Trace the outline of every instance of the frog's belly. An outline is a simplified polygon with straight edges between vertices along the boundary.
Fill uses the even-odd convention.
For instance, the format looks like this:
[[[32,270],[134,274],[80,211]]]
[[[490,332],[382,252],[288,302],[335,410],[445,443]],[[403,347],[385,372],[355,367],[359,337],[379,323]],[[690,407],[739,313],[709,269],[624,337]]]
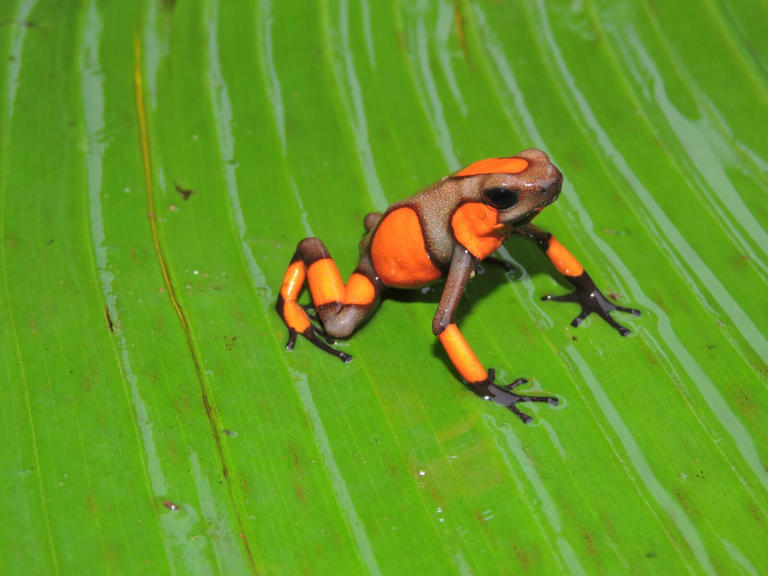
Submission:
[[[425,285],[440,278],[443,274],[431,261],[426,248],[422,228],[417,215],[413,208],[401,207],[386,215],[378,227],[372,240],[370,252],[373,265],[381,281],[388,286],[402,288],[413,288]]]

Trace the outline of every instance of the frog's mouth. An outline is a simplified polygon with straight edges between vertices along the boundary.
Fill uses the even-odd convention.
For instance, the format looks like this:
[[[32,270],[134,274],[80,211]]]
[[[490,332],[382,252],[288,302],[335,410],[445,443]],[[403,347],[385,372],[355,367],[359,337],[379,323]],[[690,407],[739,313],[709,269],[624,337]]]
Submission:
[[[530,223],[543,209],[552,204],[558,199],[561,189],[562,178],[558,178],[553,184],[544,188],[538,192],[536,201],[537,205],[532,209],[515,218],[509,220],[506,224],[514,226],[521,226]]]
[[[543,207],[534,210],[525,214],[521,217],[514,220],[508,223],[508,225],[515,226],[522,226],[530,223],[543,209]]]
[[[522,226],[528,224],[545,208],[556,201],[559,194],[555,193],[552,197],[548,199],[541,205],[519,216],[511,218],[503,222],[505,226]]]

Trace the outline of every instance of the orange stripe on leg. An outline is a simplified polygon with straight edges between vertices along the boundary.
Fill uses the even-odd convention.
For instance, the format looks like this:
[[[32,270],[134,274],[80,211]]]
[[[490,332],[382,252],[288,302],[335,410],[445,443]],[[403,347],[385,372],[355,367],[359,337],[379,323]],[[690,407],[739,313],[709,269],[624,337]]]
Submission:
[[[369,278],[362,274],[358,273],[353,273],[350,278],[346,287],[346,291],[345,295],[344,304],[367,306],[373,303],[375,296],[375,289],[373,284]]]
[[[297,300],[306,278],[306,266],[303,261],[297,261],[290,264],[284,276],[280,291],[280,294],[285,301]]]
[[[309,267],[307,273],[312,300],[315,306],[319,307],[330,303],[342,303],[344,300],[345,290],[343,282],[336,266],[332,259],[328,258],[323,258],[312,263]]]
[[[308,316],[302,307],[295,301],[285,301],[282,313],[285,322],[288,327],[300,333],[304,333],[311,325]]]
[[[480,382],[487,379],[487,373],[455,324],[450,324],[438,337],[453,364],[464,379],[468,382]]]
[[[551,237],[549,243],[546,254],[557,270],[562,274],[566,276],[573,277],[581,275],[584,271],[582,266],[568,250],[553,237]]]

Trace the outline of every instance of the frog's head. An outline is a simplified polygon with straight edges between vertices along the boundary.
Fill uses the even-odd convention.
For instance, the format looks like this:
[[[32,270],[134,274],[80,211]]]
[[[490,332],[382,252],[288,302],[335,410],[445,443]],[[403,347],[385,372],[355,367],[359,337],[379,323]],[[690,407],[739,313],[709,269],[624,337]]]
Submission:
[[[557,199],[561,189],[563,177],[561,173],[550,161],[545,153],[537,149],[528,149],[512,157],[487,159],[477,162],[454,174],[455,178],[466,179],[465,200],[484,203],[498,212],[497,223],[507,229],[528,223],[546,207]]]

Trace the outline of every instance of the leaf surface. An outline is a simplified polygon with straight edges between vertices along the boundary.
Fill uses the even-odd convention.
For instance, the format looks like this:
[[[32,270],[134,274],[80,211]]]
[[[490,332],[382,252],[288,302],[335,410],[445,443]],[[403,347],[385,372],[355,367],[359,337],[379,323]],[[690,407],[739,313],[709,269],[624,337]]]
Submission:
[[[761,120],[767,113],[766,2],[449,2],[296,1],[82,2],[72,7],[48,0],[14,0],[0,7],[0,347],[0,370],[6,381],[0,424],[5,447],[0,453],[0,573],[521,573],[765,573],[768,569],[767,377],[768,349],[768,145]],[[605,293],[644,314],[616,318],[633,330],[626,339],[595,317],[573,329],[576,306],[540,301],[568,289],[534,245],[511,239],[500,252],[516,266],[511,274],[487,265],[469,285],[456,317],[480,360],[506,382],[525,375],[532,390],[558,395],[560,407],[524,405],[535,421],[530,425],[465,390],[430,330],[441,287],[391,294],[352,339],[337,345],[355,358],[346,366],[300,338],[293,352],[283,349],[288,333],[274,309],[283,274],[301,237],[322,237],[345,277],[354,269],[363,218],[480,158],[510,155],[530,146],[546,150],[567,178],[560,199],[536,220],[574,253]]]

